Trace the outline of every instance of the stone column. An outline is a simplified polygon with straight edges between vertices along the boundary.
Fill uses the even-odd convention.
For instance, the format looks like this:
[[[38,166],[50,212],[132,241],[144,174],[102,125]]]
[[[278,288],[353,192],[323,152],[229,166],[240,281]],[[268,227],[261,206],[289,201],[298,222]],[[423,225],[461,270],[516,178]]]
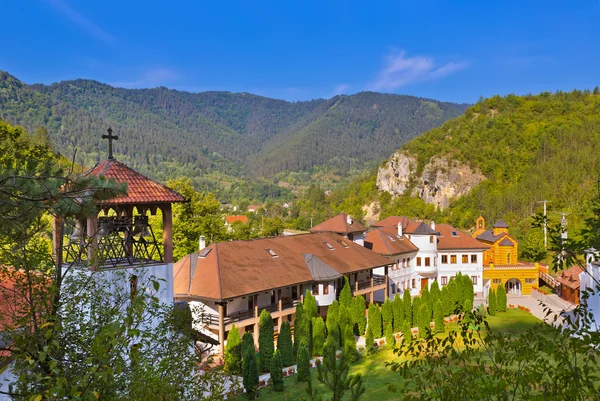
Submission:
[[[224,356],[225,344],[225,335],[224,314],[224,307],[223,303],[218,303],[219,323],[219,352],[221,356]]]
[[[281,326],[283,322],[283,315],[282,311],[283,309],[282,305],[282,301],[280,298],[278,301],[278,309],[279,313],[278,324],[278,331],[282,330],[281,329]]]
[[[98,253],[98,240],[97,236],[98,226],[98,220],[97,215],[92,216],[87,218],[87,237],[91,239],[88,249],[88,261],[92,270],[97,270],[102,262]]]
[[[171,204],[167,204],[161,208],[163,216],[163,237],[164,255],[164,259],[165,263],[173,263],[173,254],[172,231],[172,211]]]
[[[387,272],[387,266],[385,269],[385,283],[384,296],[384,300],[389,298],[389,284]]]

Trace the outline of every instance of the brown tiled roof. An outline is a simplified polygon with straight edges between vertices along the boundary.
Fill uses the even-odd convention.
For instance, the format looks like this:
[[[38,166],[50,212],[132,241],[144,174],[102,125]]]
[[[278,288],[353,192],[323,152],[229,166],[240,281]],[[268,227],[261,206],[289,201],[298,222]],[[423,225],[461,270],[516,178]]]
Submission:
[[[421,222],[418,222],[403,216],[390,216],[378,222],[373,225],[375,227],[396,227],[400,224],[402,224],[403,234],[411,234],[420,226]]]
[[[347,248],[341,244],[339,236],[333,233],[312,233],[293,236],[274,237],[254,240],[214,243],[209,246],[210,250],[203,259],[198,253],[188,255],[174,265],[174,290],[176,298],[223,300],[273,289],[313,281],[304,254],[311,254],[325,264],[341,274],[346,274],[388,265],[390,260],[351,241],[346,241]],[[325,243],[331,244],[334,249],[330,250]],[[271,250],[277,256],[272,256],[267,250]]]
[[[226,218],[225,218],[227,223],[231,224],[238,221],[245,223],[248,221],[248,217],[243,215],[239,216],[226,216]]]
[[[473,238],[469,235],[448,224],[437,224],[436,229],[439,233],[437,246],[438,250],[470,249],[485,250],[490,247]],[[453,235],[454,232],[457,235]]]
[[[404,235],[398,236],[397,228],[391,226],[387,227],[383,227],[377,228],[367,233],[365,237],[365,246],[375,252],[385,255],[395,255],[409,253],[418,251],[418,248],[407,238]]]
[[[573,266],[562,273],[560,277],[556,278],[557,281],[571,288],[576,289],[580,287],[580,283],[579,274],[585,271],[581,267],[577,266]]]
[[[345,213],[341,213],[317,225],[310,229],[311,232],[331,232],[346,235],[350,233],[361,232],[367,231],[366,227],[358,221],[352,218],[352,224],[347,224],[347,216]]]
[[[109,179],[113,179],[118,183],[127,183],[127,195],[122,195],[116,198],[100,202],[101,205],[127,205],[150,204],[160,204],[180,202],[186,201],[182,195],[162,184],[145,176],[113,158],[99,163],[85,175],[104,176]]]

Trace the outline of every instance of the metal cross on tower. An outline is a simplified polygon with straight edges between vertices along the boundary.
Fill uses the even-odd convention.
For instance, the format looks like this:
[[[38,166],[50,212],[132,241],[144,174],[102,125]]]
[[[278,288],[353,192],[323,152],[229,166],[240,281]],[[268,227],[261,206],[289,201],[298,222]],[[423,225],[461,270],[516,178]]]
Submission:
[[[103,139],[108,139],[108,148],[109,152],[108,159],[110,159],[110,160],[114,159],[113,155],[112,146],[112,140],[118,140],[118,136],[114,135],[112,135],[112,128],[109,127],[107,131],[108,131],[108,135],[104,134],[102,136]]]

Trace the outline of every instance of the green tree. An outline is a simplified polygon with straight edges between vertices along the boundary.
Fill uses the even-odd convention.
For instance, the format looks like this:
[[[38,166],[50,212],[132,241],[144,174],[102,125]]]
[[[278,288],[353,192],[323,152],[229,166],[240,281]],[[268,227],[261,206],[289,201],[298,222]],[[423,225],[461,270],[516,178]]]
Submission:
[[[227,337],[227,341],[225,351],[225,365],[229,372],[233,374],[239,375],[241,372],[241,364],[242,356],[241,343],[241,339],[238,328],[234,324],[229,332]]]
[[[328,336],[333,338],[337,347],[340,348],[342,347],[342,334],[340,328],[339,321],[340,307],[338,302],[335,299],[329,307],[328,306],[328,311],[326,321],[327,330]]]
[[[305,382],[309,380],[310,374],[310,359],[308,347],[305,343],[300,344],[298,349],[297,368],[297,380],[300,382]]]
[[[488,294],[488,312],[491,316],[495,316],[497,311],[496,298],[495,290],[491,287]]]
[[[426,285],[425,287],[422,291],[422,292],[420,296],[422,302],[426,304],[432,309],[431,307],[432,305],[432,301],[429,289]]]
[[[393,328],[393,325],[387,325],[385,329],[385,335],[386,343],[387,347],[391,349],[393,348],[395,344],[395,340]]]
[[[48,131],[45,126],[41,126],[37,128],[32,137],[32,144],[35,145],[45,147],[51,151],[51,152],[55,152],[54,146],[52,140]]]
[[[524,240],[520,241],[519,246],[519,258],[526,261],[535,262],[539,262],[547,257],[547,253],[546,249],[544,245],[544,240],[542,231],[538,229],[530,229],[525,236]]]
[[[292,366],[294,363],[293,345],[292,341],[290,324],[289,321],[284,321],[281,326],[278,337],[277,342],[277,348],[280,352],[282,361],[282,364],[286,367]]]
[[[410,293],[408,289],[404,290],[403,298],[403,302],[405,314],[405,320],[408,322],[409,326],[412,326],[413,319],[412,310],[412,303]]]
[[[339,302],[342,307],[350,308],[352,299],[352,295],[350,286],[349,281],[347,276],[344,276],[344,282],[343,287],[340,293]]]
[[[442,303],[439,299],[435,304],[434,315],[435,330],[437,333],[441,333],[445,331],[444,318],[443,307]]]
[[[403,343],[406,347],[412,343],[412,329],[408,321],[405,321],[403,325],[402,333],[403,333]]]
[[[353,332],[352,328],[349,324],[345,329],[344,334],[344,344],[343,351],[347,358],[350,363],[355,362],[357,358],[356,339]]]
[[[437,280],[434,280],[430,287],[430,293],[432,301],[432,306],[433,304],[434,306],[437,301],[441,300],[441,291]]]
[[[368,310],[368,324],[371,328],[373,334],[375,338],[380,338],[383,336],[382,319],[381,312],[379,306],[370,302]]]
[[[312,328],[313,330],[313,356],[322,356],[323,351],[323,347],[326,339],[326,331],[325,324],[322,317],[318,316],[320,317],[313,318]]]
[[[365,344],[365,348],[367,353],[369,354],[373,353],[375,349],[374,342],[374,337],[371,329],[368,325],[366,331]]]
[[[498,284],[495,294],[496,298],[496,310],[499,312],[505,312],[507,309],[507,296],[505,288],[503,284]]]
[[[365,390],[362,385],[362,379],[360,374],[353,375],[349,375],[350,364],[345,353],[341,352],[338,359],[336,356],[336,347],[333,340],[331,341],[328,340],[325,345],[323,362],[317,365],[318,373],[318,380],[328,388],[332,393],[331,401],[341,401],[345,393],[350,392],[350,400],[357,401]]]
[[[394,332],[400,332],[405,319],[405,314],[403,302],[397,292],[392,303],[393,315],[393,322],[394,320],[393,326]]]
[[[260,366],[261,371],[268,372],[271,367],[271,361],[274,351],[274,329],[272,316],[267,310],[263,310],[260,315],[259,320],[259,344]]]
[[[364,297],[361,294],[352,299],[352,309],[353,321],[357,328],[357,334],[362,336],[365,332],[367,323],[366,312],[366,305]]]
[[[294,351],[297,356],[299,346],[302,342],[309,343],[307,338],[308,334],[308,329],[306,323],[304,307],[302,303],[298,303],[296,306],[294,326]]]
[[[393,309],[392,304],[388,297],[384,302],[381,309],[382,313],[383,323],[383,327],[387,327],[388,325],[392,325],[393,327]]]
[[[457,311],[457,305],[459,297],[459,291],[456,279],[451,279],[447,286],[448,288],[449,297],[450,303],[450,313],[454,315]]]
[[[283,368],[282,363],[282,359],[279,350],[276,350],[272,358],[272,363],[270,371],[271,382],[273,390],[277,392],[281,392],[284,391]]]
[[[412,308],[413,321],[412,324],[413,327],[419,327],[421,317],[420,310],[422,303],[422,299],[418,296],[413,299]]]
[[[441,292],[441,298],[444,309],[444,312],[445,316],[450,316],[452,313],[452,303],[450,294],[448,289],[448,285],[442,287]]]
[[[246,350],[246,352],[243,356],[242,364],[243,378],[243,385],[245,389],[249,399],[254,399],[258,390],[259,378],[259,373],[256,359],[256,355],[254,351]]]
[[[421,338],[425,338],[430,330],[431,314],[428,303],[421,303],[419,311],[419,335]]]
[[[246,354],[246,352],[251,350],[254,354],[256,352],[255,347],[253,335],[251,332],[245,332],[242,337],[241,348],[242,352],[242,356]]]
[[[319,315],[318,310],[317,302],[315,297],[313,296],[311,291],[307,289],[305,293],[304,300],[304,311],[305,313],[311,320]]]
[[[472,320],[471,318],[473,311],[473,305],[471,300],[467,299],[465,302],[464,307],[464,312],[463,319],[462,319],[464,323],[468,323]]]

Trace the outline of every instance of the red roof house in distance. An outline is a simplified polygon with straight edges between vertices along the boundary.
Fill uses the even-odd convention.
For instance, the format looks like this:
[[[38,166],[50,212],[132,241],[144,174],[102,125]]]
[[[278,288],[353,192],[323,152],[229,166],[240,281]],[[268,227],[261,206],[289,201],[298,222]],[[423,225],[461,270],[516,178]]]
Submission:
[[[259,205],[249,205],[247,209],[248,212],[253,212],[253,213],[257,211],[260,207]]]
[[[342,212],[335,216],[311,228],[309,231],[314,233],[321,232],[330,232],[335,233],[361,245],[364,246],[364,235],[367,229],[363,224],[353,218],[353,217]]]
[[[230,225],[236,222],[248,223],[248,217],[243,215],[239,216],[234,216],[230,215],[225,218],[227,224]]]

